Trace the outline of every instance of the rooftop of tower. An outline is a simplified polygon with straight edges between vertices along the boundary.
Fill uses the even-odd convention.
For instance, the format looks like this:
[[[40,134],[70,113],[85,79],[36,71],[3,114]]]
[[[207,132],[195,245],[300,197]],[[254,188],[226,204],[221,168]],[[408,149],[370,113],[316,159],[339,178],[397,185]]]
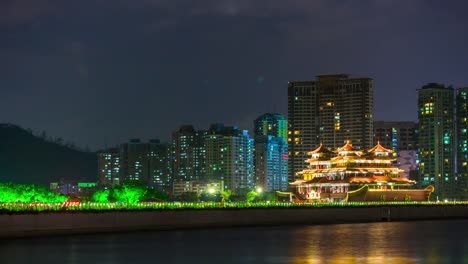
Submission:
[[[444,84],[434,83],[429,83],[425,85],[421,87],[422,88],[417,90],[426,89],[453,89],[453,87],[449,86],[445,86]]]

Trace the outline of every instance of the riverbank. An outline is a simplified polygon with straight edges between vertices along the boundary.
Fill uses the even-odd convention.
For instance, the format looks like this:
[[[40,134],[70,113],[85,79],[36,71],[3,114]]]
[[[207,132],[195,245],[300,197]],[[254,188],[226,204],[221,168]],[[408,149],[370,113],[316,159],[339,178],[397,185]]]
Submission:
[[[390,206],[327,208],[291,208],[225,209],[190,210],[162,210],[140,211],[66,212],[53,212],[29,214],[20,214],[0,215],[0,238],[25,237],[53,235],[86,234],[93,233],[170,230],[177,229],[223,227],[262,226],[330,224],[391,221],[405,221],[443,219],[468,219],[468,205],[428,206],[414,205],[416,206]]]

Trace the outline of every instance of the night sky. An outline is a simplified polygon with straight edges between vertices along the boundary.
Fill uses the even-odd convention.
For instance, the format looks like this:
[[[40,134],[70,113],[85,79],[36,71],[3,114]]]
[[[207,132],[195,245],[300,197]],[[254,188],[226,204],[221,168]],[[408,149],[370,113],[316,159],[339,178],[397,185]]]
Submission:
[[[292,80],[311,80],[318,74],[348,73],[353,76],[374,78],[375,120],[416,120],[417,88],[429,82],[441,82],[455,87],[468,86],[468,1],[359,1],[211,0],[168,1],[154,0],[0,0],[0,122],[9,122],[73,142],[80,146],[95,149],[114,145],[133,138],[169,140],[171,132],[183,124],[194,124],[197,129],[206,129],[210,123],[219,122],[251,130],[253,119],[266,112],[277,112],[287,115],[287,81]]]

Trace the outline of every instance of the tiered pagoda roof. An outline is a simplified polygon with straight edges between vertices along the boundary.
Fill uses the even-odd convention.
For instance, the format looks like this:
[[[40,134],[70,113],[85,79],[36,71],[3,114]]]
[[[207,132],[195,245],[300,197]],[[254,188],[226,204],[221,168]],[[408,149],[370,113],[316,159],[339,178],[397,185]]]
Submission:
[[[394,179],[393,182],[407,183],[415,183],[403,178],[397,178],[402,170],[391,165],[391,161],[395,159],[390,155],[395,151],[383,147],[379,142],[372,148],[367,151],[356,149],[348,140],[345,145],[332,152],[325,148],[322,144],[316,149],[308,153],[313,156],[304,162],[310,163],[310,168],[298,172],[297,175],[303,175],[305,181],[312,180],[316,177],[336,177],[338,176],[356,179],[348,183],[371,183],[381,181],[392,182],[390,179]],[[330,154],[334,152],[334,156]]]
[[[299,185],[325,183],[349,183],[370,184],[387,183],[400,184],[405,184],[414,185],[415,181],[404,178],[395,177],[395,178],[388,176],[374,176],[370,177],[353,177],[347,178],[340,180],[331,180],[326,177],[316,177],[312,179],[307,181],[303,180],[296,180],[295,182],[291,182],[290,185],[295,186]]]
[[[377,145],[367,151],[369,153],[393,153],[394,151],[390,149],[385,148],[382,146],[381,145],[379,140],[377,144]]]
[[[317,154],[332,154],[333,152],[324,147],[322,143],[320,143],[320,146],[314,150],[307,153],[308,155]]]
[[[340,148],[339,148],[335,151],[333,151],[337,153],[344,152],[355,152],[362,153],[362,151],[358,149],[357,149],[351,144],[349,140],[348,140],[344,146]]]
[[[363,173],[367,172],[376,173],[390,173],[397,174],[403,171],[398,168],[394,167],[377,168],[369,167],[353,168],[355,167],[340,167],[338,168],[314,169],[306,169],[298,173],[299,174],[318,173],[322,173],[337,172],[335,173],[344,172],[354,172],[358,173],[359,172]]]
[[[322,143],[320,143],[320,146],[316,149],[312,151],[307,153],[307,154],[313,156],[309,159],[305,160],[306,163],[310,163],[316,161],[330,160],[330,155],[334,153],[333,152],[324,147]]]

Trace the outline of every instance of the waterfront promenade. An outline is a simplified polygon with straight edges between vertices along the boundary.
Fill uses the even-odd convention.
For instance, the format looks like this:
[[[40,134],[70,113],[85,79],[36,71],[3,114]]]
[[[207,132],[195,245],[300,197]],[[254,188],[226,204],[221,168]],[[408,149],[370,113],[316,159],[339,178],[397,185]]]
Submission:
[[[191,209],[187,208],[175,209],[129,210],[91,210],[51,211],[43,212],[39,211],[3,212],[0,216],[0,238],[22,237],[52,235],[139,231],[154,230],[166,230],[198,228],[260,226],[299,225],[329,224],[371,222],[428,220],[439,219],[468,219],[468,203],[412,204],[400,205],[380,203],[367,206],[299,206],[279,208],[275,207],[217,208],[205,209]]]

